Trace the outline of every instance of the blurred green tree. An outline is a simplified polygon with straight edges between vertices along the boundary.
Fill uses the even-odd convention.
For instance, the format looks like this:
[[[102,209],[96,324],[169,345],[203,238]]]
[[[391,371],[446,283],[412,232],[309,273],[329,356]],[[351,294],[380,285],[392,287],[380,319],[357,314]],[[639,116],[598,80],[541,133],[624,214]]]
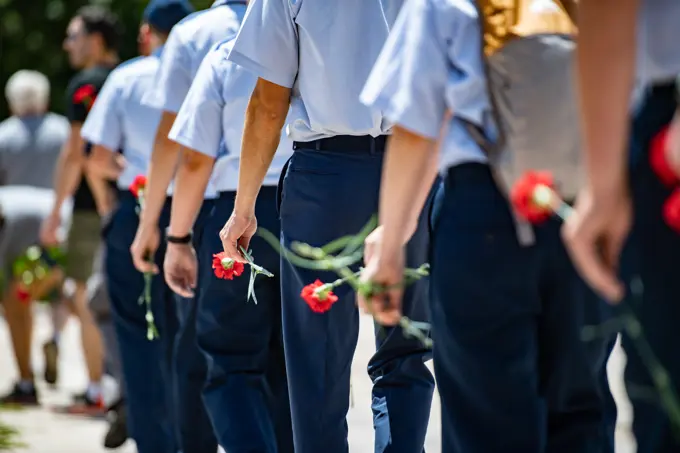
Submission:
[[[0,102],[0,121],[10,115],[4,93],[4,87],[9,77],[15,72],[21,69],[33,69],[42,72],[51,80],[51,109],[60,113],[64,111],[64,93],[68,82],[74,73],[62,49],[62,44],[69,21],[79,8],[87,4],[102,4],[107,6],[119,16],[124,34],[124,38],[120,54],[123,61],[136,56],[137,48],[136,39],[142,12],[149,1],[145,0],[0,0],[0,88],[2,88],[2,98]],[[197,10],[209,7],[213,0],[190,0]]]

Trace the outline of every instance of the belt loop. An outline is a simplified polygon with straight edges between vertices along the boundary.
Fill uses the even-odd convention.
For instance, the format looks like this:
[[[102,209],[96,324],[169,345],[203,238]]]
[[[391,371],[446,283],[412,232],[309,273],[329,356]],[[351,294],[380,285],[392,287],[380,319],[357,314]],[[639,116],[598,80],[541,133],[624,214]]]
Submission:
[[[321,139],[315,141],[315,147],[317,151],[321,150]]]
[[[369,136],[370,142],[370,154],[376,154],[376,138]]]

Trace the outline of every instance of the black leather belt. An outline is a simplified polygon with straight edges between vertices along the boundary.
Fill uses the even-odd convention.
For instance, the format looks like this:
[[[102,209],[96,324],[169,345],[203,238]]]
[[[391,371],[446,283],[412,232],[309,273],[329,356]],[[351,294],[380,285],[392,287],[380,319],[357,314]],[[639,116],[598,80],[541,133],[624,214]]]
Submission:
[[[372,154],[384,153],[388,136],[384,135],[373,137],[369,135],[365,136],[353,136],[343,135],[320,139],[308,142],[293,142],[293,150],[301,149],[312,150],[328,151],[345,153]]]

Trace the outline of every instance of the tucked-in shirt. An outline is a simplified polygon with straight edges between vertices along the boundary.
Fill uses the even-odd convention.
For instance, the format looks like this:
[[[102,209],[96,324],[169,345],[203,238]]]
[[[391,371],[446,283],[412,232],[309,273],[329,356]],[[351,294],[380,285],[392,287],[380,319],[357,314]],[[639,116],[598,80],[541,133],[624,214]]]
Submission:
[[[153,87],[155,75],[159,64],[160,50],[150,56],[137,58],[121,66],[112,72],[99,94],[98,99],[81,130],[82,137],[93,144],[102,146],[113,152],[122,149],[126,165],[117,181],[118,188],[127,190],[138,174],[147,174],[161,111],[141,104],[142,95]],[[172,187],[167,191],[171,193]]]
[[[253,72],[257,76],[275,84],[292,89],[291,118],[288,128],[289,136],[296,141],[308,141],[338,135],[383,135],[390,131],[391,125],[380,111],[372,110],[361,104],[359,94],[382,48],[403,1],[397,0],[252,0],[229,59]]]
[[[52,113],[46,115],[18,117],[14,116],[0,122],[0,185],[23,185],[41,188],[52,188],[55,166],[62,147],[69,134],[69,123],[65,117]]]
[[[202,60],[211,48],[217,43],[235,36],[239,28],[247,7],[245,1],[232,0],[216,2],[210,9],[193,13],[178,23],[172,30],[165,45],[159,70],[154,85],[143,98],[143,104],[161,110],[177,113],[181,106]]]
[[[482,58],[480,32],[477,11],[471,0],[408,0],[401,12],[390,36],[367,82],[361,98],[364,103],[381,112],[392,122],[414,133],[434,140],[439,138],[447,110],[455,113],[447,126],[441,147],[440,167],[443,172],[451,166],[466,162],[486,162],[486,156],[470,136],[459,118],[463,118],[487,129],[489,134],[493,135],[490,125],[490,107]]]
[[[213,182],[218,192],[233,191],[237,190],[241,145],[246,109],[257,79],[252,73],[227,60],[227,55],[234,41],[229,40],[219,44],[205,57],[169,135],[171,139],[188,148],[217,159],[213,173]],[[292,154],[292,143],[284,133],[272,163],[265,177],[264,185],[277,185],[283,165]]]

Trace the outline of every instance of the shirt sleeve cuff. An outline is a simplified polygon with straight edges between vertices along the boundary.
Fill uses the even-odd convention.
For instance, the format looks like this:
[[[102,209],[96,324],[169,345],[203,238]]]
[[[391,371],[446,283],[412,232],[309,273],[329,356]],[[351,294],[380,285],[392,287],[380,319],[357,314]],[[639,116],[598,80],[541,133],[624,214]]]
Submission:
[[[169,139],[177,143],[182,146],[192,150],[209,157],[216,158],[217,149],[219,146],[219,144],[213,147],[209,146],[207,143],[195,140],[195,139],[180,132],[174,131],[172,129],[168,135]]]
[[[181,107],[182,103],[168,98],[167,97],[159,96],[154,93],[143,97],[142,102],[143,105],[157,110],[164,111],[168,111],[174,113],[178,113]]]
[[[275,72],[261,65],[237,51],[232,49],[228,56],[228,60],[229,60],[242,67],[254,74],[258,77],[280,86],[287,88],[292,89],[295,77],[292,78]]]
[[[96,136],[93,134],[89,134],[81,134],[82,138],[93,145],[101,146],[113,152],[117,151],[120,146],[116,140],[105,137],[100,136]]]

